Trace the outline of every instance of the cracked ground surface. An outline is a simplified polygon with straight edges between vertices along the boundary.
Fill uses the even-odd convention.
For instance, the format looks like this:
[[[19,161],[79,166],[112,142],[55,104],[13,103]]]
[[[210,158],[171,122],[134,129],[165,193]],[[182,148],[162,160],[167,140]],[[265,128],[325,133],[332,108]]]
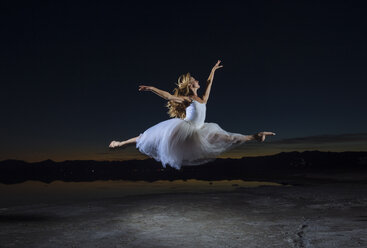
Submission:
[[[330,184],[286,186],[264,186],[253,188],[240,187],[230,192],[182,193],[155,194],[96,199],[67,203],[36,204],[25,206],[15,206],[0,210],[0,247],[201,247],[360,247],[367,247],[367,183],[331,183]]]

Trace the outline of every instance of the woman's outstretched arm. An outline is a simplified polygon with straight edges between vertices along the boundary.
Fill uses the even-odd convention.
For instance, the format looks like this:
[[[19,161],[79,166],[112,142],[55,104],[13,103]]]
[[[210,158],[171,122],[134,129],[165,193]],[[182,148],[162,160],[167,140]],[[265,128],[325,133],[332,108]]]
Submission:
[[[151,91],[161,97],[169,101],[174,101],[180,103],[185,102],[183,101],[188,100],[184,97],[178,97],[173,95],[166,91],[164,91],[152,86],[148,86],[140,85],[139,87],[139,91]]]
[[[203,97],[202,97],[204,102],[206,103],[208,100],[210,94],[212,83],[214,78],[214,74],[216,70],[223,67],[223,65],[219,65],[221,61],[219,59],[218,61],[212,69],[210,74],[207,80],[207,84]]]

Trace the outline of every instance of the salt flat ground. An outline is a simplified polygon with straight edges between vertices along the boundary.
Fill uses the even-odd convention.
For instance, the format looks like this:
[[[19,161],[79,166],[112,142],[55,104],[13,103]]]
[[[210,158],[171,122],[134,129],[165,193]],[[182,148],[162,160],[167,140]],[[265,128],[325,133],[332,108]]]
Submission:
[[[244,187],[236,185],[232,191],[215,190],[200,192],[175,192],[103,197],[99,194],[79,201],[58,201],[16,205],[0,208],[0,247],[102,247],[244,247],[367,247],[367,183],[359,182],[331,182],[318,184],[308,183],[291,186],[277,186],[267,185],[256,187]]]

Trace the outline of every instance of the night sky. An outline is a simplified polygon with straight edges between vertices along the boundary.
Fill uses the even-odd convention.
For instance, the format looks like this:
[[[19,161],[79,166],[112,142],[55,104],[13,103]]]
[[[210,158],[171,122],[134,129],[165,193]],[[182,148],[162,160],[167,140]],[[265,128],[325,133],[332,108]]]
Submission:
[[[179,75],[189,72],[202,84],[198,95],[203,93],[211,68],[220,59],[224,67],[216,71],[210,98],[207,105],[207,122],[215,122],[227,131],[245,134],[253,134],[260,131],[271,131],[277,134],[261,144],[249,143],[224,155],[231,157],[253,156],[294,150],[367,151],[367,37],[366,30],[367,22],[366,7],[354,1],[273,1],[213,2],[203,3],[188,1],[166,3],[152,2],[114,2],[90,1],[84,2],[51,1],[46,3],[6,1],[1,5],[0,108],[1,113],[0,132],[0,159],[20,159],[28,161],[51,159],[58,161],[74,159],[118,160],[144,158],[133,146],[124,150],[109,151],[108,146],[112,140],[122,140],[137,136],[152,125],[169,118],[165,100],[150,92],[138,92],[138,84],[151,85],[172,92]]]

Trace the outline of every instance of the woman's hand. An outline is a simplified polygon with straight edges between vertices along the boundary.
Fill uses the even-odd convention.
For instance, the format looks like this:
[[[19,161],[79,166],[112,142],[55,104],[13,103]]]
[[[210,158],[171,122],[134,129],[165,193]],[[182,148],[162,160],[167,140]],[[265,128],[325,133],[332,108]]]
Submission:
[[[140,85],[138,90],[141,91],[151,91],[153,87],[152,86],[148,86]]]
[[[212,69],[212,71],[214,71],[218,69],[223,67],[223,65],[220,65],[221,61],[222,60],[218,60],[218,61]]]

